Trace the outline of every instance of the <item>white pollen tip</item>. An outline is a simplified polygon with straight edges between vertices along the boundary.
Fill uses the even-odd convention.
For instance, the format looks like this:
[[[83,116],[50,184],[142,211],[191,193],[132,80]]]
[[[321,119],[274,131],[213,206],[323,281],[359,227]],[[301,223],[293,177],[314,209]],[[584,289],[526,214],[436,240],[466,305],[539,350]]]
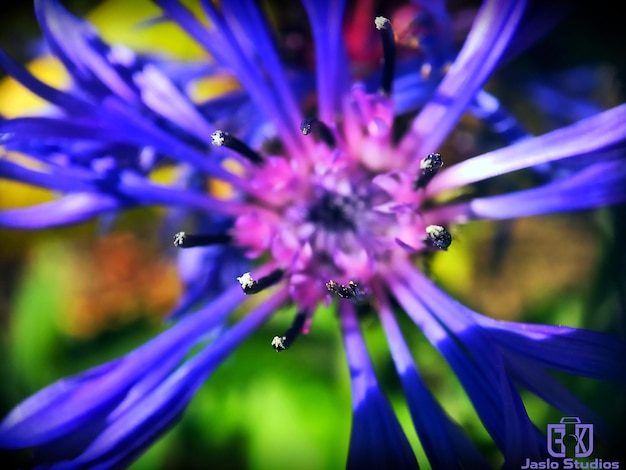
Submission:
[[[382,30],[387,28],[390,23],[390,21],[388,18],[381,16],[377,17],[376,17],[374,22],[377,29],[378,30]]]
[[[440,235],[445,232],[445,228],[441,226],[437,225],[430,225],[425,228],[425,230],[428,235],[436,237]]]
[[[174,236],[174,240],[173,244],[176,246],[178,246],[182,245],[185,237],[185,232],[182,231],[177,233]]]
[[[222,146],[224,145],[227,134],[221,130],[217,130],[211,134],[211,141],[213,145],[218,146]]]
[[[286,348],[284,344],[286,338],[284,337],[275,336],[271,342],[271,346],[278,352],[281,350],[285,350]]]
[[[244,273],[241,277],[236,277],[239,282],[242,288],[250,288],[254,285],[255,281],[251,276],[251,272],[246,272],[248,273]]]

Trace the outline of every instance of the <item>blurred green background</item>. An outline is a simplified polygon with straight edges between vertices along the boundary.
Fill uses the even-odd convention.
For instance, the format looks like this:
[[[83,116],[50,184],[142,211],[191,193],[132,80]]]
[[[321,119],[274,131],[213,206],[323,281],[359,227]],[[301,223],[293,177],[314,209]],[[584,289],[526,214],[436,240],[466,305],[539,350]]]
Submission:
[[[116,221],[107,235],[98,238],[96,221],[76,227],[34,232],[0,230],[0,382],[0,411],[3,416],[20,400],[57,379],[122,355],[163,330],[161,321],[180,293],[173,247],[158,238],[162,212],[156,209],[130,211]],[[300,338],[290,350],[278,356],[269,345],[271,338],[288,328],[294,312],[279,312],[228,359],[197,394],[180,423],[133,465],[132,469],[267,468],[331,469],[345,467],[351,419],[349,382],[338,325],[331,310],[318,311],[310,335]],[[438,254],[426,263],[431,277],[452,295],[478,311],[500,318],[587,327],[624,335],[624,207],[575,214],[533,218],[507,223],[477,223],[455,229],[455,242],[447,253]],[[623,59],[624,29],[615,17],[597,1],[593,9],[577,5],[569,16],[517,61],[509,65],[488,85],[532,132],[543,133],[554,125],[519,91],[518,77],[546,76],[583,65],[598,74],[598,87],[586,96],[604,108],[624,102],[625,64]],[[402,314],[398,317],[426,381],[445,408],[467,431],[493,463],[501,460],[455,377],[413,324]],[[146,2],[80,2],[75,0],[62,2],[74,13],[90,14],[106,38],[141,48],[160,47],[155,38],[127,28],[139,16],[114,14],[120,7],[146,15]],[[378,375],[401,420],[424,468],[428,467],[414,432],[379,324],[372,315],[362,322]],[[0,46],[17,59],[26,62],[38,54],[38,32],[30,3],[15,3],[5,8],[0,25]],[[624,390],[612,385],[564,376],[564,381],[618,431],[624,418]],[[33,204],[50,196],[0,179],[0,207]],[[445,145],[452,148],[471,134],[484,147],[501,145],[478,123],[466,117]],[[562,416],[533,397],[524,394],[530,415],[541,429]],[[179,41],[175,53],[192,58],[200,52],[191,42]],[[472,13],[478,2],[449,1],[451,11]],[[612,443],[596,444],[596,454],[606,460],[618,450]],[[511,230],[510,245],[503,251],[493,242],[503,230]]]

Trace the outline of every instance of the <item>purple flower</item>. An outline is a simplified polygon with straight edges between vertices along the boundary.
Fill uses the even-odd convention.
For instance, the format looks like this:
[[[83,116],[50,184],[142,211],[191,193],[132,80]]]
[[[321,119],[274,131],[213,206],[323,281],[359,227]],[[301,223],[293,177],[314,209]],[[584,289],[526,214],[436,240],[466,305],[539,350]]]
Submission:
[[[232,350],[282,306],[294,306],[294,325],[270,342],[277,352],[288,349],[302,333],[308,333],[318,305],[333,303],[343,335],[352,388],[353,420],[348,460],[349,468],[417,468],[416,457],[375,375],[359,325],[358,312],[375,311],[382,324],[414,424],[427,457],[434,468],[486,468],[487,460],[427,388],[397,323],[397,316],[407,315],[446,360],[464,388],[484,426],[511,467],[546,456],[545,435],[531,422],[516,386],[520,385],[562,412],[596,422],[598,418],[549,372],[556,371],[603,380],[624,379],[623,344],[617,337],[574,328],[498,321],[482,316],[452,299],[417,269],[415,261],[426,252],[445,251],[455,243],[449,226],[477,220],[505,219],[601,207],[626,201],[626,104],[607,110],[541,136],[530,136],[483,87],[509,47],[524,17],[525,1],[485,0],[463,45],[447,69],[450,22],[442,2],[432,2],[412,25],[432,27],[422,54],[400,55],[393,25],[386,17],[371,18],[383,45],[382,73],[353,82],[342,35],[343,1],[303,0],[314,40],[316,112],[304,114],[304,100],[311,88],[308,73],[283,65],[266,20],[253,0],[202,4],[210,29],[177,1],[158,0],[165,19],[176,22],[212,55],[216,65],[186,66],[106,45],[89,25],[69,14],[54,0],[36,0],[36,12],[50,49],[61,59],[74,81],[68,90],[50,88],[1,53],[0,64],[18,81],[53,104],[47,115],[0,120],[5,149],[23,152],[39,164],[35,169],[7,158],[0,159],[0,176],[63,192],[62,198],[37,206],[0,212],[1,226],[34,229],[74,223],[137,206],[161,205],[200,215],[194,234],[174,229],[186,290],[172,318],[178,320],[161,335],[119,359],[54,383],[17,405],[0,424],[0,448],[32,450],[32,464],[55,468],[109,468],[127,465],[176,422],[199,387]],[[523,169],[560,161],[572,162],[573,170],[534,188],[437,204],[438,197],[464,186]],[[446,156],[436,152],[467,110],[498,130],[511,144],[446,167]],[[197,105],[183,90],[196,77],[226,71],[239,81],[243,90]],[[197,183],[199,176],[230,183],[234,194],[227,200],[205,193]],[[151,169],[165,165],[176,166],[180,178],[171,187],[154,183],[149,177]],[[237,324],[224,328],[229,315],[239,307],[249,311]],[[398,138],[395,125],[410,114],[407,129]],[[235,159],[243,172],[232,172],[225,162]]]

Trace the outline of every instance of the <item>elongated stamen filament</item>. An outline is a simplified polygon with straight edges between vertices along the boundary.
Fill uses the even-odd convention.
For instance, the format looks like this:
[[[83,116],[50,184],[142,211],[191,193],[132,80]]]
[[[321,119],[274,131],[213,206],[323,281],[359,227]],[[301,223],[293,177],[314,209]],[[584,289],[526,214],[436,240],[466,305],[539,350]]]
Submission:
[[[257,280],[253,279],[250,273],[251,272],[245,273],[240,277],[236,278],[240,283],[243,290],[246,295],[251,295],[256,294],[269,287],[277,283],[281,280],[284,273],[284,270],[277,268],[269,274]]]
[[[256,165],[260,165],[264,162],[264,158],[258,153],[252,149],[243,142],[230,134],[220,130],[216,130],[211,136],[211,141],[213,145],[219,147],[224,146],[238,153]]]
[[[310,117],[303,120],[300,127],[301,130],[304,135],[309,135],[311,132],[317,138],[323,141],[329,148],[334,149],[336,146],[336,140],[330,128],[324,123],[318,119],[314,117]]]
[[[184,232],[179,232],[174,235],[174,245],[181,248],[188,248],[213,245],[218,244],[229,244],[232,240],[231,235],[223,233],[219,234],[188,234]]]
[[[375,18],[375,22],[376,28],[380,31],[383,48],[383,55],[384,61],[380,87],[381,92],[385,95],[389,96],[391,94],[392,84],[394,77],[396,57],[396,48],[394,32],[392,28],[391,21],[387,18],[380,16]]]
[[[275,336],[271,343],[272,347],[278,352],[279,352],[288,348],[302,332],[307,316],[306,311],[301,311],[296,314],[292,324],[282,336]]]

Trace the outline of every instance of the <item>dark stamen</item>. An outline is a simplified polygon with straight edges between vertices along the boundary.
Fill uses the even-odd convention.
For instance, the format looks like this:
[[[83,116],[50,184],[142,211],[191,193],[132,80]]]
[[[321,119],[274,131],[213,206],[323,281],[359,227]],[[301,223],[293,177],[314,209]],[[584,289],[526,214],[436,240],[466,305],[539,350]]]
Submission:
[[[429,246],[445,251],[446,252],[452,241],[452,237],[450,233],[442,226],[436,225],[428,225],[425,230],[428,236],[424,241]]]
[[[394,76],[396,56],[396,47],[394,33],[389,19],[381,16],[375,18],[375,22],[376,28],[380,31],[383,48],[383,53],[384,61],[380,89],[382,93],[388,96],[391,94],[392,84]]]
[[[336,140],[330,128],[324,123],[318,119],[314,117],[310,117],[303,120],[300,127],[301,130],[304,135],[309,135],[311,132],[318,139],[322,141],[331,149],[336,147]]]
[[[214,146],[224,146],[238,153],[256,165],[261,165],[264,161],[263,157],[240,140],[226,132],[217,129],[211,136],[211,141]]]
[[[249,272],[244,274],[240,277],[236,278],[240,283],[243,290],[246,295],[251,295],[256,294],[267,288],[272,286],[281,280],[285,270],[280,269],[276,269],[269,274],[257,280],[252,278]]]
[[[181,248],[188,248],[213,245],[218,244],[229,244],[232,240],[231,235],[223,233],[221,234],[187,234],[184,232],[179,232],[174,235],[174,245]]]
[[[424,157],[420,162],[420,172],[412,187],[416,190],[424,188],[433,178],[438,172],[443,165],[443,159],[439,153],[432,153]]]
[[[278,352],[287,349],[295,340],[301,333],[307,316],[306,312],[301,311],[296,314],[291,326],[287,330],[282,337],[276,336],[274,337],[271,343],[272,347]]]
[[[361,288],[358,284],[353,281],[349,281],[348,286],[341,284],[332,280],[326,283],[327,289],[333,294],[341,298],[349,300],[355,303],[363,301],[367,295],[364,289]]]

